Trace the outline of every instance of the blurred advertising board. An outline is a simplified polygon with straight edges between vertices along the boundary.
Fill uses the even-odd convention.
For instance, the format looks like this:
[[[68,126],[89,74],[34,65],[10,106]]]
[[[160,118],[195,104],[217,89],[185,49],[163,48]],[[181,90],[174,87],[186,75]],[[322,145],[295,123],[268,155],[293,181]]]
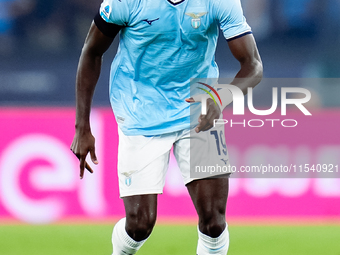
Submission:
[[[87,219],[104,219],[120,217],[125,213],[122,201],[119,197],[116,171],[118,139],[117,126],[110,108],[95,108],[91,114],[92,130],[96,138],[96,152],[100,165],[94,166],[95,174],[86,173],[83,180],[79,179],[78,161],[69,149],[74,133],[75,110],[70,108],[23,108],[0,108],[0,220],[16,220],[32,223],[46,223],[76,218]],[[269,117],[279,121],[268,121],[258,116],[233,116],[228,112],[224,112],[227,145],[231,164],[236,170],[230,181],[228,208],[228,217],[340,217],[340,138],[338,134],[340,125],[340,110],[321,110],[308,117],[298,112],[291,112],[288,117],[273,114]],[[171,156],[167,179],[163,195],[159,197],[158,213],[160,218],[170,217],[174,218],[195,217],[196,213],[182,180],[173,156]],[[252,170],[261,169],[256,175],[246,175]],[[282,122],[285,119],[295,120]],[[270,175],[268,170],[276,174]],[[232,120],[234,125],[229,125]]]

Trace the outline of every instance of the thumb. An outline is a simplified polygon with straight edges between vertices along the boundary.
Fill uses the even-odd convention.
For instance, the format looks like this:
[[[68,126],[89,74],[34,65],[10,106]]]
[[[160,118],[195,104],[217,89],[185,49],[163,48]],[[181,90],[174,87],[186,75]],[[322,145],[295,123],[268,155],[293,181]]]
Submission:
[[[97,165],[99,163],[96,156],[95,152],[95,148],[94,147],[91,151],[90,149],[90,154],[92,162]]]

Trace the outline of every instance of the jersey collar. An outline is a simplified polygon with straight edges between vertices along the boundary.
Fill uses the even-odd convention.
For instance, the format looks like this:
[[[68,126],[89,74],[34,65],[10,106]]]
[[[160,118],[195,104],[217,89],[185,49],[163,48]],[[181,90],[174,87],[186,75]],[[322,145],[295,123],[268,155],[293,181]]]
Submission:
[[[185,1],[186,0],[167,0],[170,4],[175,5],[177,5]]]

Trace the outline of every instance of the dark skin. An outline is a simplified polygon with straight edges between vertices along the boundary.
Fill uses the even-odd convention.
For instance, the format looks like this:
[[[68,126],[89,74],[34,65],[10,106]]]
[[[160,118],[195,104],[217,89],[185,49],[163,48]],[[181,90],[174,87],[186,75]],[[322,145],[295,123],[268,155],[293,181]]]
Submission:
[[[234,79],[230,84],[238,86],[246,96],[248,87],[254,88],[262,79],[262,62],[258,51],[256,45],[253,35],[246,35],[242,37],[228,42],[229,49],[230,49],[234,57],[239,61],[240,65],[240,70],[236,75]],[[207,115],[200,115],[198,121],[199,123],[195,129],[196,132],[206,131],[213,127],[213,123],[214,119],[219,119],[220,114],[221,112],[219,107],[215,105],[214,101],[210,97],[207,101]],[[191,103],[196,102],[191,98],[186,101]]]
[[[76,122],[75,126],[76,132],[71,147],[71,149],[80,161],[80,178],[83,179],[85,167],[89,172],[93,173],[93,171],[85,160],[88,153],[90,153],[92,162],[98,164],[97,158],[95,152],[95,139],[92,134],[89,121],[92,99],[95,88],[100,75],[102,61],[102,57],[113,41],[113,38],[107,37],[98,29],[94,23],[92,23],[89,32],[85,41],[79,61],[76,80]]]
[[[80,178],[83,178],[85,169],[92,173],[94,172],[85,160],[88,153],[90,153],[91,159],[94,164],[98,164],[97,158],[95,152],[95,139],[92,135],[89,120],[92,98],[100,74],[102,57],[114,39],[106,36],[92,23],[81,54],[78,67],[76,83],[76,132],[71,147],[71,151],[80,159]],[[186,185],[199,217],[199,228],[201,232],[212,237],[216,237],[220,235],[225,228],[225,216],[229,182],[228,178],[216,178],[210,179],[196,180]],[[256,86],[260,81],[262,77],[262,63],[253,36],[250,34],[228,42],[228,45],[233,55],[240,62],[240,69],[235,78],[231,84],[238,86],[246,94],[247,88]],[[126,231],[134,240],[138,241],[143,240],[149,236],[152,230],[156,220],[157,208],[157,194],[123,197],[126,213]],[[213,100],[207,99],[207,115],[199,117],[198,124],[195,130],[197,133],[203,131],[209,130],[213,125],[213,120],[219,118],[221,111],[219,107],[214,104]]]

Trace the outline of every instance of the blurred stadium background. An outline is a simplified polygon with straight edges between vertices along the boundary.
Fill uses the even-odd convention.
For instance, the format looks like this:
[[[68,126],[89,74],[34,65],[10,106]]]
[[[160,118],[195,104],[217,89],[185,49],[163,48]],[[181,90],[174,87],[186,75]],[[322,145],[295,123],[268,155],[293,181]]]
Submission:
[[[101,1],[61,0],[0,0],[0,255],[33,254],[111,254],[110,235],[113,223],[124,214],[122,202],[119,198],[115,169],[117,154],[117,128],[109,105],[108,92],[108,80],[110,64],[117,48],[117,39],[105,56],[102,71],[93,102],[95,108],[92,115],[93,130],[97,139],[97,153],[100,163],[96,168],[96,173],[79,182],[77,161],[68,150],[74,133],[75,101],[74,85],[78,59],[87,31]],[[227,128],[227,140],[232,165],[277,164],[327,164],[340,165],[340,138],[338,134],[340,125],[340,46],[340,0],[242,0],[245,14],[256,38],[263,62],[265,80],[255,89],[254,100],[257,107],[271,107],[271,87],[300,86],[312,91],[312,99],[307,106],[314,116],[306,118],[301,112],[292,111],[286,118],[298,120],[298,127],[288,130],[281,127],[256,129],[248,128]],[[340,217],[340,173],[334,173],[333,178],[321,178],[314,172],[309,178],[244,179],[240,178],[231,179],[230,198],[228,202],[228,220],[230,225],[231,241],[230,254],[316,254],[339,255]],[[149,242],[142,249],[140,254],[194,254],[196,243],[195,213],[172,158],[164,192],[159,201],[159,223]],[[233,77],[239,66],[229,52],[224,38],[220,35],[216,58],[222,77]],[[283,118],[278,114],[275,118]]]

